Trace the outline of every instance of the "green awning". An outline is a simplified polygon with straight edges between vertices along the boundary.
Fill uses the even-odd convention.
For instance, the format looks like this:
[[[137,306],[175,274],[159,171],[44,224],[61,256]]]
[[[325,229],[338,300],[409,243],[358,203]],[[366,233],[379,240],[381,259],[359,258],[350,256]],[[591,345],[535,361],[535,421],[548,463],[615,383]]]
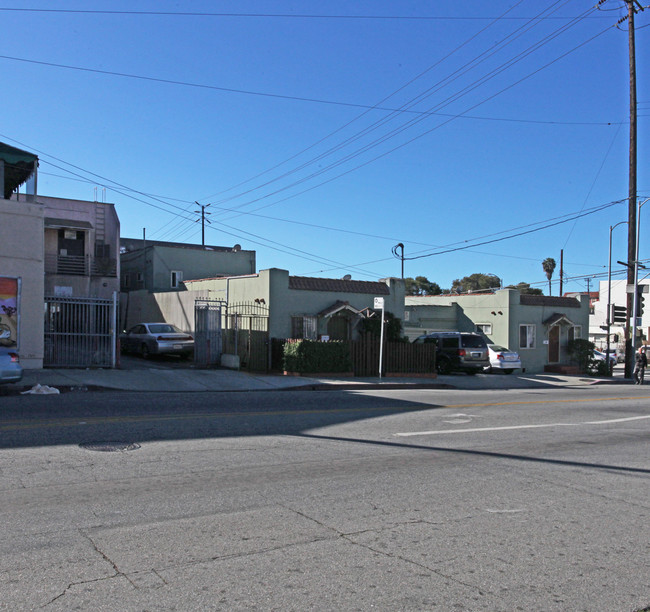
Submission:
[[[3,197],[8,200],[14,191],[21,185],[27,181],[37,168],[38,164],[38,157],[34,154],[22,150],[0,142],[0,158],[4,163],[4,174]]]

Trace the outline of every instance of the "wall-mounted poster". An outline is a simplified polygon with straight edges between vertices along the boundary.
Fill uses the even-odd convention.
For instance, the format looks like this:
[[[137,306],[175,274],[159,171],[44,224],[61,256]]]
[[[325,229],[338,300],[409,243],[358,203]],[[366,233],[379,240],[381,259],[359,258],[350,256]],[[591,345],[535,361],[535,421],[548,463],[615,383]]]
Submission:
[[[18,333],[19,327],[18,322],[20,287],[20,279],[16,278],[0,276],[0,347],[18,348]]]

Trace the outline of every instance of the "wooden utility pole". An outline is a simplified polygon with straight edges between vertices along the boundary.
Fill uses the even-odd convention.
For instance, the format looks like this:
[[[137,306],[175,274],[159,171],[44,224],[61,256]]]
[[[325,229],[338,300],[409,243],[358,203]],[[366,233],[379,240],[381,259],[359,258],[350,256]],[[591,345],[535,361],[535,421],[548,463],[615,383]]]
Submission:
[[[637,10],[643,10],[643,6],[636,0],[625,0],[628,10],[627,18],[628,24],[629,68],[630,135],[629,158],[628,230],[627,285],[633,285],[635,281],[634,262],[636,257],[637,165],[637,112],[636,79],[635,30],[634,23],[635,15]],[[632,336],[636,330],[635,322],[630,323],[633,309],[633,294],[627,293],[627,317],[625,329],[626,340],[625,345],[625,378],[632,378],[634,342]]]

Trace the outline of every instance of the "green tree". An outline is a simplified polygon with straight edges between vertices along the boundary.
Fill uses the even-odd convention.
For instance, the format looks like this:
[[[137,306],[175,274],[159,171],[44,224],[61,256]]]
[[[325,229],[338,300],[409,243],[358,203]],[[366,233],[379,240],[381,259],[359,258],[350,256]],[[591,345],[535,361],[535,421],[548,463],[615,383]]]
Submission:
[[[517,289],[521,294],[534,295],[543,295],[543,291],[538,288],[532,288],[529,283],[521,282],[516,285],[510,285],[506,288],[510,288]]]
[[[549,284],[549,296],[552,295],[551,281],[554,271],[556,267],[556,261],[552,258],[547,258],[542,262],[542,266],[548,280]]]
[[[402,321],[392,313],[387,310],[384,314],[385,318],[385,327],[384,329],[385,339],[390,342],[394,342],[403,341],[402,330]],[[359,328],[360,333],[365,335],[369,334],[379,338],[381,335],[381,310],[376,311],[377,316],[361,320]]]
[[[404,279],[406,295],[439,295],[443,292],[437,283],[429,281],[425,276],[418,276],[414,279],[410,277]]]
[[[464,293],[480,291],[500,289],[502,280],[497,276],[493,274],[474,273],[461,279],[454,280],[452,284],[451,291],[457,293]]]

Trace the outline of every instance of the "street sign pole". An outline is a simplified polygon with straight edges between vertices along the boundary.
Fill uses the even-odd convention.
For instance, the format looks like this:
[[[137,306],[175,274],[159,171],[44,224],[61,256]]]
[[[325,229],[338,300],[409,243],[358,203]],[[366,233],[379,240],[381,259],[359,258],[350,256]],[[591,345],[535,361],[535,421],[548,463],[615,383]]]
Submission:
[[[374,297],[374,309],[381,309],[380,340],[379,363],[379,377],[381,380],[382,374],[383,350],[384,326],[384,312],[385,302],[383,297]]]

